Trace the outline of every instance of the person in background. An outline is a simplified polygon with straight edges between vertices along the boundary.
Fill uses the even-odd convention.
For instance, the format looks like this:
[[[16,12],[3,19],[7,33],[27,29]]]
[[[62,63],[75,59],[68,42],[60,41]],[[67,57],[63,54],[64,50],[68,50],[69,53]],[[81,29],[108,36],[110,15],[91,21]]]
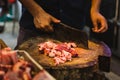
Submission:
[[[1,16],[7,13],[8,11],[8,0],[0,0],[0,6],[1,10],[0,15]]]
[[[21,44],[24,41],[31,37],[35,37],[37,35],[41,36],[39,35],[46,34],[41,31],[48,32],[49,32],[53,31],[53,27],[55,26],[51,25],[51,23],[58,23],[62,22],[68,25],[73,26],[78,29],[83,29],[83,28],[85,25],[85,19],[88,9],[90,3],[91,3],[90,14],[92,22],[94,26],[92,29],[94,31],[92,32],[101,33],[105,32],[108,28],[106,20],[100,13],[99,11],[99,7],[101,2],[101,0],[18,0],[22,3],[23,7],[22,11],[23,13],[20,22],[20,29],[19,33],[17,46]]]
[[[8,0],[0,0],[0,17],[4,16],[7,12],[8,14]],[[1,34],[4,30],[5,25],[4,27],[4,25],[0,25],[0,32]]]

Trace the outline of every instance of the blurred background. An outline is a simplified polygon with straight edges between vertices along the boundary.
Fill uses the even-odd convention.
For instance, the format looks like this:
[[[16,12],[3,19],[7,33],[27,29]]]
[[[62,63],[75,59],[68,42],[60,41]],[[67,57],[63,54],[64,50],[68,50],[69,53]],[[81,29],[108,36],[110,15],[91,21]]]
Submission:
[[[93,38],[97,40],[105,42],[110,48],[112,52],[111,65],[111,71],[109,73],[105,73],[107,77],[111,80],[120,80],[120,68],[119,70],[120,64],[120,39],[119,41],[120,37],[120,1],[118,0],[102,0],[100,11],[105,17],[107,20],[109,28],[108,31],[102,34],[97,34],[90,31],[89,26],[91,26],[92,25],[89,17],[89,13],[87,19],[87,23],[85,27],[85,29],[88,34],[90,38]],[[2,39],[7,45],[13,49],[15,48],[17,41],[18,34],[19,30],[19,22],[21,15],[21,5],[19,1],[15,0],[8,0],[8,2],[9,3],[4,4],[0,1],[0,39]],[[7,5],[7,7],[5,6],[3,5]],[[6,1],[7,1],[7,0],[3,0]]]

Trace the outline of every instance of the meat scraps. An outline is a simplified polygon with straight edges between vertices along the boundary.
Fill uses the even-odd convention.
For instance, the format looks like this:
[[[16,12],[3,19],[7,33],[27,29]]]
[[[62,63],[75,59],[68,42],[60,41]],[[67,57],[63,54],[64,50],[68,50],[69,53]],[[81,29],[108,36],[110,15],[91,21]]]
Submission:
[[[39,50],[42,54],[43,53],[48,56],[54,59],[56,65],[60,64],[61,63],[65,63],[67,61],[71,61],[72,59],[72,57],[78,57],[78,53],[76,52],[74,48],[78,46],[74,43],[72,42],[66,43],[68,42],[62,43],[56,43],[51,41],[48,41],[38,44],[39,48]]]
[[[11,64],[15,64],[18,60],[17,56],[16,51],[10,50],[12,49],[8,47],[6,48],[5,48],[1,50],[0,51],[0,63],[3,64],[7,64],[7,65]]]
[[[32,80],[31,73],[30,75],[31,71],[31,67],[30,67],[28,62],[23,60],[19,60],[15,65],[13,65],[12,69],[7,72],[6,73],[4,76],[4,80]]]
[[[45,74],[44,73],[43,71],[39,71],[39,73],[33,76],[32,74],[33,68],[32,64],[31,63],[17,57],[17,52],[8,47],[7,48],[1,49],[0,52],[0,80],[46,80],[46,78],[47,77],[41,76]]]
[[[30,80],[30,68],[27,66],[28,64],[29,63],[23,60],[20,60],[18,59],[16,51],[12,50],[11,48],[7,47],[8,48],[4,48],[0,50],[0,80]]]

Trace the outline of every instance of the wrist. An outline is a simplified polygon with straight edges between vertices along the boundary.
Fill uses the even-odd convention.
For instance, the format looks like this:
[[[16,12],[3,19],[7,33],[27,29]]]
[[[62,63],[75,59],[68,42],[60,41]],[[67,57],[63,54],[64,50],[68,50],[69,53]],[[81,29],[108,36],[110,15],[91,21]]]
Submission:
[[[93,13],[95,12],[96,13],[100,12],[99,11],[99,9],[91,8],[90,12]]]
[[[101,0],[92,0],[91,9],[91,13],[95,13],[93,12],[98,13],[99,12]]]

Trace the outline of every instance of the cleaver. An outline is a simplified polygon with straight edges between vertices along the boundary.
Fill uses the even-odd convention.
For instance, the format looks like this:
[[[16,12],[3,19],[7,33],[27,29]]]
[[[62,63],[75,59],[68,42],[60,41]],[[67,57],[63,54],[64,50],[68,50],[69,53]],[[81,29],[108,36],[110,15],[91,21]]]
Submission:
[[[86,32],[83,31],[72,27],[63,23],[58,23],[60,24],[55,24],[54,27],[54,32],[55,38],[62,41],[75,42],[78,46],[79,47],[85,48],[88,49],[88,34],[87,36]]]

